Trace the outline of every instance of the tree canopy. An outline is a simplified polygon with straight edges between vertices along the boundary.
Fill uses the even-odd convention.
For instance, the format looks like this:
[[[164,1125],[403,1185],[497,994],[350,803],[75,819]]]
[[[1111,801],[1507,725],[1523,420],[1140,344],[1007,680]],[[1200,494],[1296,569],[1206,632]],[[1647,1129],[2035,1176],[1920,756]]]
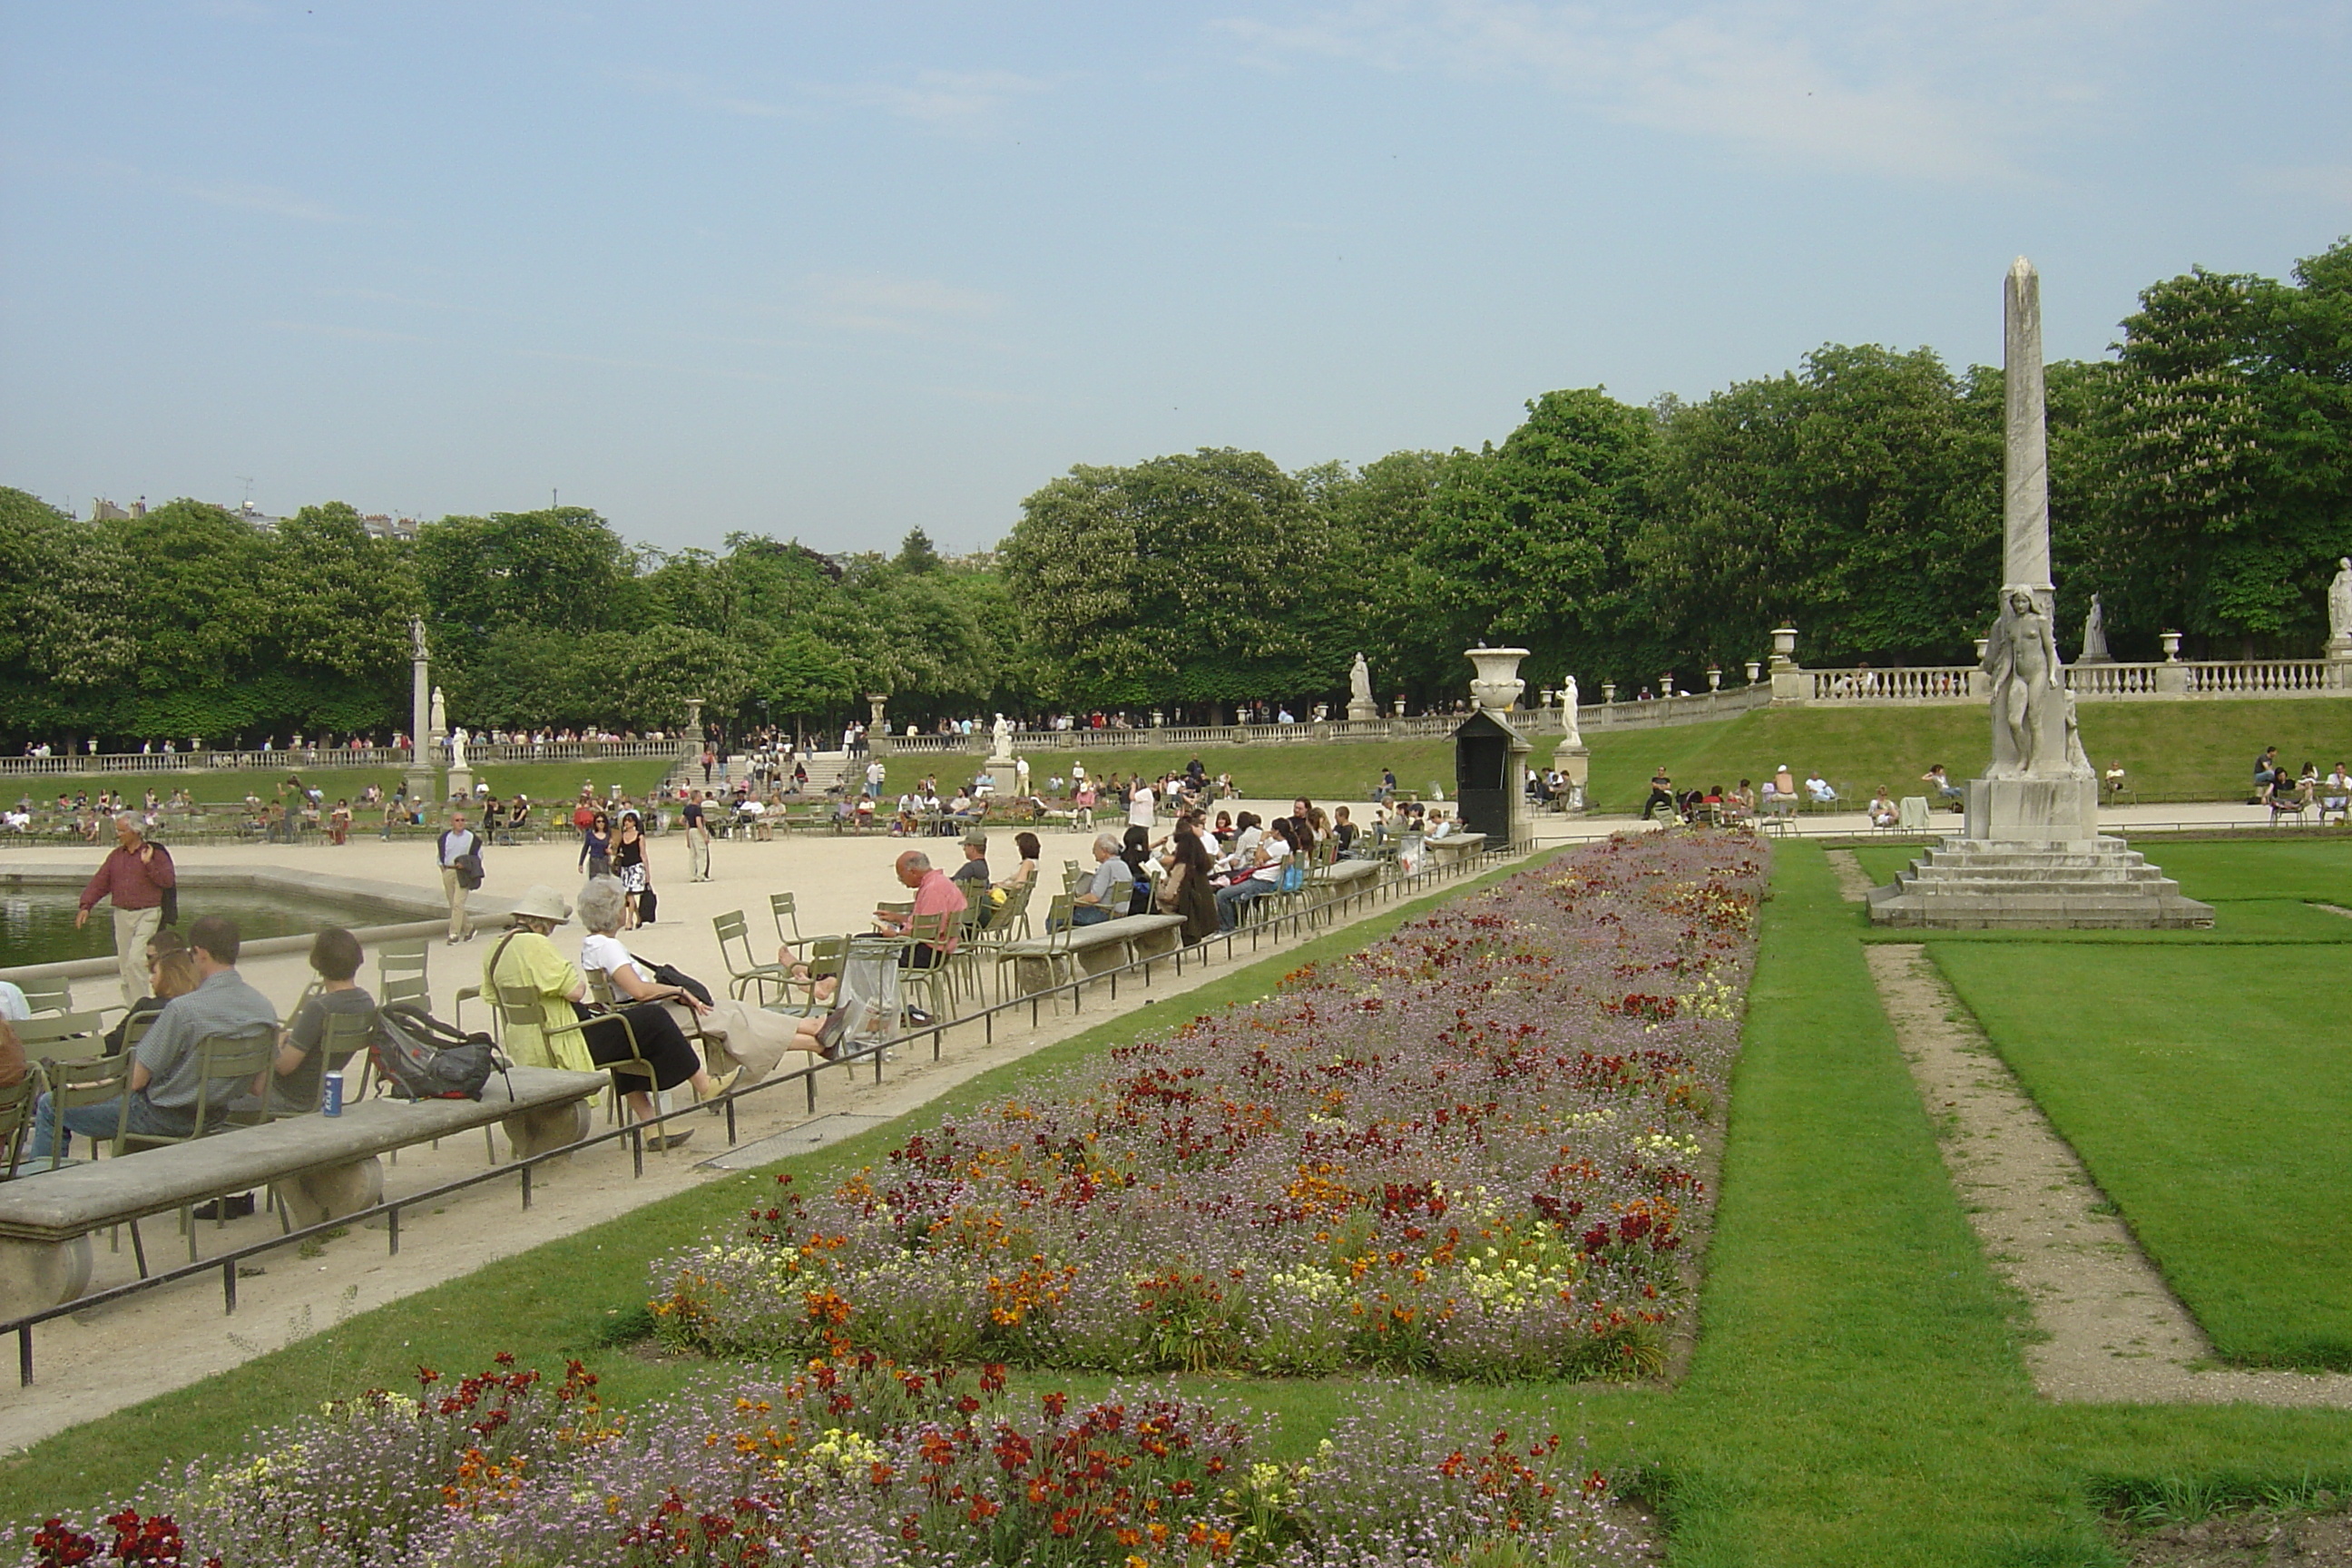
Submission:
[[[1220,713],[1237,701],[1340,702],[1355,652],[1366,652],[1381,692],[1452,699],[1468,677],[1460,652],[1479,640],[1528,646],[1530,680],[1639,683],[1761,657],[1772,626],[1795,624],[1811,664],[1964,661],[1990,617],[2000,543],[2001,373],[1949,367],[1930,350],[1825,343],[1793,370],[1638,407],[1593,386],[1544,392],[1500,443],[1285,470],[1263,453],[1224,447],[1071,468],[1029,495],[995,552],[949,556],[917,525],[891,551],[832,556],[756,531],[729,532],[722,551],[644,551],[587,508],[443,518],[404,541],[375,537],[343,502],[307,507],[266,533],[223,509],[183,499],[132,519],[79,522],[21,491],[0,489],[0,673],[12,695],[0,739],[210,737],[404,727],[409,616],[426,620],[453,718],[474,726],[671,727],[698,697],[714,720],[833,724],[879,691],[898,719],[1101,707]],[[2048,366],[2053,557],[2062,619],[2074,626],[2095,591],[2117,656],[2149,658],[2168,628],[2202,657],[2311,656],[2326,633],[2325,585],[2352,545],[2352,239],[2301,262],[2287,281],[2195,269],[2147,289],[2108,359]]]

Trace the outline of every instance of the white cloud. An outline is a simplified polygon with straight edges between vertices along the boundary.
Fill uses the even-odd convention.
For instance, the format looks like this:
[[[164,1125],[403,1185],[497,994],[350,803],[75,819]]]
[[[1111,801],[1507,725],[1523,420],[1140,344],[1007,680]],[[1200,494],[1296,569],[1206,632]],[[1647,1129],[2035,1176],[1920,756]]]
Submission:
[[[173,186],[181,195],[218,206],[299,221],[331,224],[354,221],[349,216],[325,205],[277,187],[236,182],[219,182],[203,184],[182,184]]]
[[[933,279],[898,278],[877,274],[821,274],[805,279],[814,319],[822,324],[843,329],[918,334],[945,323],[972,321],[997,313],[1006,301],[1000,296]]]
[[[2156,0],[2072,0],[2032,5],[2022,0],[1853,0],[1799,5],[1781,0],[1690,0],[1654,5],[1560,5],[1529,0],[1358,0],[1285,24],[1234,18],[1213,24],[1259,66],[1283,69],[1302,57],[1340,59],[1390,71],[1433,70],[1473,80],[1529,76],[1602,118],[1727,142],[1766,156],[1945,180],[2014,179],[2032,132],[2103,113],[2118,74],[2150,31]]]
[[[1046,91],[1051,84],[1044,79],[1005,71],[955,72],[927,70],[917,73],[910,83],[874,83],[812,86],[808,90],[819,98],[856,107],[869,108],[938,128],[967,128],[990,120],[1019,99]]]
[[[971,132],[992,124],[1000,112],[1022,98],[1049,90],[1050,80],[999,70],[971,72],[921,70],[904,80],[848,83],[803,83],[795,88],[797,101],[777,101],[721,89],[697,76],[647,68],[617,72],[617,79],[639,92],[678,99],[704,110],[744,118],[805,121],[824,118],[829,109],[870,110],[940,130]]]

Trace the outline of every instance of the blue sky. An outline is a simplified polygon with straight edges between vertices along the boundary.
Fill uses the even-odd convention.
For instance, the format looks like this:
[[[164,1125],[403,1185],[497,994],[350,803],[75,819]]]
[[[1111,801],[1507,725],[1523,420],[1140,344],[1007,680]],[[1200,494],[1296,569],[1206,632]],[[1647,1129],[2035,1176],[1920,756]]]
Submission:
[[[1001,538],[1024,495],[1076,462],[1118,463],[1206,445],[1260,448],[1286,466],[1501,438],[1538,392],[1596,384],[1635,402],[1778,373],[1825,341],[1933,346],[1956,365],[1998,359],[2000,274],[2021,251],[2040,266],[2052,357],[2103,353],[2139,288],[2197,265],[2279,276],[2352,227],[2352,7],[2336,3],[1698,3],[1566,5],[1482,0],[1209,5],[144,4],[0,0],[0,479],[86,512],[91,497],[197,495],[279,511],[327,498],[421,515],[585,503],[646,544],[713,545],[734,528],[797,536],[823,549],[887,548],[915,525],[955,550]]]

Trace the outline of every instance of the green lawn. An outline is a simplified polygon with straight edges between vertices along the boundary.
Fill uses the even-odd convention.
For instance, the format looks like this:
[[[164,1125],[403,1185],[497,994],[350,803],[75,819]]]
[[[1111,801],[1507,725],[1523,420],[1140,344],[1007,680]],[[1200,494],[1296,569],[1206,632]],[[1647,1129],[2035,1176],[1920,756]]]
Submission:
[[[1735,785],[1742,778],[1759,783],[1784,762],[1801,778],[1815,768],[1843,791],[1864,799],[1883,784],[1896,796],[1918,793],[1921,775],[1940,762],[1956,781],[1979,775],[1990,759],[1986,710],[1972,707],[1766,709],[1722,721],[1643,731],[1590,731],[1590,801],[1596,811],[1638,811],[1653,770],[1663,764],[1682,786]],[[2265,745],[2277,744],[2291,768],[2313,760],[2324,771],[2340,758],[2352,759],[2352,699],[2085,703],[2081,713],[2085,749],[2097,766],[2124,765],[2142,801],[2242,799],[2250,790],[2252,760]],[[1308,795],[1318,802],[1364,802],[1384,765],[1394,768],[1402,787],[1426,794],[1434,781],[1454,791],[1451,742],[1419,739],[1391,743],[1354,742],[1031,754],[1034,784],[1081,757],[1095,774],[1178,772],[1197,753],[1212,773],[1228,772],[1253,796]],[[888,760],[888,789],[895,795],[929,772],[951,784],[978,771],[978,757],[916,755]],[[1556,741],[1538,737],[1530,761],[1548,764]]]
[[[1679,1387],[1526,1384],[1456,1390],[1517,1431],[1536,1423],[1588,1437],[1594,1464],[1633,1477],[1666,1520],[1677,1568],[1941,1568],[2116,1563],[2094,1514],[2097,1500],[2158,1496],[2187,1482],[2239,1496],[2297,1482],[2352,1489],[2352,1413],[2245,1407],[2048,1406],[2034,1397],[2020,1361],[2022,1306],[1992,1275],[1961,1210],[1863,960],[1864,916],[1840,900],[1819,846],[1780,845],[1727,1129],[1720,1208],[1706,1266],[1697,1350]],[[699,1235],[764,1187],[750,1176],[680,1196],[376,1312],[191,1389],[75,1429],[0,1466],[0,1516],[21,1521],[116,1494],[173,1460],[234,1448],[247,1429],[373,1381],[395,1382],[418,1362],[469,1367],[502,1346],[542,1365],[579,1353],[606,1375],[605,1392],[628,1404],[673,1387],[693,1369],[613,1343],[642,1333],[645,1261]],[[976,1080],[923,1114],[926,1119],[1006,1090],[1030,1074],[1206,1006],[1260,994],[1300,958],[1286,954]],[[1213,1377],[1181,1380],[1197,1394],[1253,1403],[1274,1417],[1277,1455],[1307,1452],[1350,1394],[1351,1381],[1282,1382]],[[792,1167],[805,1180],[871,1161],[908,1130],[897,1123]],[[2216,947],[2189,956],[2241,964],[2251,950]],[[1101,1380],[1060,1376],[1050,1382],[1083,1393]],[[1326,943],[1338,952],[1369,934],[1360,927]],[[338,1245],[381,1246],[373,1234]]]
[[[2189,945],[2252,942],[2296,941],[2329,943],[2352,942],[2352,921],[2313,906],[2320,902],[2352,908],[2352,839],[2173,840],[2159,835],[2140,838],[2136,847],[2182,887],[2184,893],[2215,906],[2215,923],[2210,931],[2084,931],[1951,933],[1944,942]],[[1916,845],[1866,844],[1853,849],[1859,865],[1875,885],[1891,882],[1922,853]],[[1917,942],[1918,932],[1896,930],[1874,933],[1874,941]]]
[[[2244,1363],[2352,1369],[2352,1147],[2344,1123],[2352,1101],[2352,1057],[2341,1038],[2345,953],[2321,944],[2102,952],[2095,961],[2054,943],[1931,943],[1935,959],[2030,1092],[2073,1146],[2225,1359]]]
[[[191,771],[187,773],[24,777],[0,783],[0,794],[12,803],[20,796],[29,797],[37,806],[54,804],[58,795],[119,789],[136,802],[151,787],[165,799],[184,786],[199,804],[241,803],[250,792],[268,803],[289,774],[300,773],[306,784],[323,789],[330,805],[339,798],[356,800],[371,782],[390,794],[404,775],[395,768],[285,768],[272,770]],[[630,759],[592,763],[497,763],[476,769],[475,779],[503,797],[522,792],[536,800],[573,797],[583,782],[593,781],[600,793],[615,782],[630,794],[641,795],[659,783],[675,764],[661,759]]]

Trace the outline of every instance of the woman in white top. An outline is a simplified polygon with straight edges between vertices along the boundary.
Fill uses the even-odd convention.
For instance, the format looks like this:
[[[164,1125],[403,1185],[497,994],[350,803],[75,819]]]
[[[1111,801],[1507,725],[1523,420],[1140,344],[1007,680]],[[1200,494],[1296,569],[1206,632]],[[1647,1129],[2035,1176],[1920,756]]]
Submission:
[[[1156,819],[1156,796],[1151,783],[1139,773],[1134,781],[1132,790],[1128,798],[1128,822],[1129,826],[1149,829],[1154,826]]]
[[[656,984],[640,973],[636,961],[616,937],[626,913],[625,896],[619,885],[610,879],[592,879],[577,897],[574,912],[588,932],[582,943],[581,966],[583,973],[604,974],[610,983],[617,1009],[661,1002],[682,1007],[697,1017],[710,1012],[710,1005],[682,986]],[[699,1100],[710,1099],[730,1088],[742,1071],[739,1067],[715,1080],[697,1058],[690,1076],[686,1076]],[[656,1058],[660,1089],[676,1087],[667,1058]],[[629,1096],[641,1119],[652,1115],[650,1096],[635,1091]],[[683,1135],[673,1133],[673,1141],[683,1142]],[[641,1038],[640,1048],[648,1048],[647,1042]],[[640,1036],[648,1033],[640,1023]]]

